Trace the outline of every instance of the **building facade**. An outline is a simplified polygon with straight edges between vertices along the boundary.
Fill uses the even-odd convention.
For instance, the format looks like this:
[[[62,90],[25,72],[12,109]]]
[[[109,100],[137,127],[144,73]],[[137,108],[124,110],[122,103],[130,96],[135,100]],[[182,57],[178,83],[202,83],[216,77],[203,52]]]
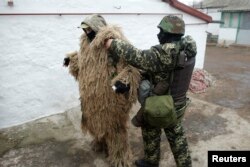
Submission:
[[[0,63],[0,128],[12,126],[53,114],[63,112],[68,109],[79,105],[79,97],[77,84],[72,77],[68,74],[68,70],[62,66],[63,60],[66,53],[79,49],[79,38],[83,31],[77,28],[85,17],[94,13],[98,13],[102,15],[109,24],[116,24],[120,26],[131,43],[137,47],[143,49],[149,48],[150,46],[158,44],[157,34],[159,31],[157,27],[160,21],[165,15],[172,14],[177,15],[185,20],[186,24],[186,34],[192,36],[197,41],[198,51],[196,68],[203,68],[206,43],[206,31],[208,22],[212,20],[210,17],[182,4],[175,0],[161,1],[163,0],[139,0],[135,1],[113,0],[76,0],[72,1],[68,0],[12,0],[12,4],[7,0],[0,0],[0,46],[1,50]]]
[[[233,44],[250,45],[250,32],[249,34],[250,26],[250,0],[219,0],[221,1],[215,0],[205,0],[201,3],[200,7],[203,11],[204,12],[212,17],[215,22],[208,25],[208,33],[210,33],[213,35],[218,36],[218,44],[226,46]]]
[[[229,9],[222,9],[222,22],[223,22],[220,26],[219,40],[219,44],[223,44],[226,43],[227,45],[232,43],[246,45],[250,45],[250,11],[239,10],[235,9],[227,10]]]

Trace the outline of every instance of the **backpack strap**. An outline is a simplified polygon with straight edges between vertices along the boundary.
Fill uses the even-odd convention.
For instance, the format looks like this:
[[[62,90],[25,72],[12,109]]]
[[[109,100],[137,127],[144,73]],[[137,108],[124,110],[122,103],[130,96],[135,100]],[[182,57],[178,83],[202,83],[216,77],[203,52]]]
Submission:
[[[171,88],[170,90],[171,86],[172,82],[173,82],[174,74],[174,70],[171,70],[169,80],[169,86],[168,93],[170,96],[171,92]]]

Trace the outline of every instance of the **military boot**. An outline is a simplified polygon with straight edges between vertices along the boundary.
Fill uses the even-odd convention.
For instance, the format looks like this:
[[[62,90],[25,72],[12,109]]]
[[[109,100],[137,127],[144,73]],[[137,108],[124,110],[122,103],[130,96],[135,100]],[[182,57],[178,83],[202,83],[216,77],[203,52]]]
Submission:
[[[159,167],[159,164],[153,164],[144,160],[145,159],[139,159],[141,160],[136,160],[135,163],[136,166],[139,167]]]

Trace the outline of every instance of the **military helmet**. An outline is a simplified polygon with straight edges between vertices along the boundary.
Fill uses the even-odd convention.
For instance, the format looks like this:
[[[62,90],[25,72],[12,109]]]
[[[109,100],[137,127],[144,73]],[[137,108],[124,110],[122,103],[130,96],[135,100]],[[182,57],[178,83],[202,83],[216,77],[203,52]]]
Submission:
[[[184,35],[185,31],[185,25],[184,21],[180,18],[176,16],[172,15],[167,15],[169,16],[165,16],[161,21],[157,27],[162,29],[163,31],[163,32],[167,33],[176,34],[180,34]]]

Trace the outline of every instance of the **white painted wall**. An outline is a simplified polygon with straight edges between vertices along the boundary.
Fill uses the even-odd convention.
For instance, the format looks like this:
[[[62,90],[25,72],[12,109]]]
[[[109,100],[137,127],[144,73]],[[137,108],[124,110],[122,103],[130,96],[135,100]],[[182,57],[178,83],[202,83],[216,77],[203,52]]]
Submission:
[[[220,23],[209,23],[208,26],[207,32],[208,30],[208,32],[213,34],[214,35],[219,35],[220,25]],[[220,21],[221,19],[221,12],[217,12],[213,13],[210,13],[207,15],[211,16],[214,21]]]
[[[35,119],[57,113],[62,112],[79,104],[78,97],[78,88],[77,84],[72,77],[68,75],[68,70],[61,66],[65,53],[71,51],[78,50],[79,38],[83,30],[76,28],[86,16],[67,16],[63,15],[47,16],[41,16],[0,16],[0,118],[0,128],[7,127],[19,124]],[[76,0],[72,1],[66,0],[14,0],[14,7],[7,7],[7,0],[0,0],[0,9],[1,13],[38,13],[43,12],[47,13],[64,12],[84,13],[82,12],[99,13],[146,13],[163,13],[158,15],[103,15],[108,23],[113,23],[122,27],[127,38],[137,47],[142,49],[146,49],[153,45],[158,44],[157,36],[158,30],[156,27],[164,15],[173,13],[184,15],[184,19],[187,25],[186,30],[186,34],[192,35],[197,42],[198,49],[197,62],[196,67],[202,68],[204,61],[207,24],[203,21],[173,8],[160,0],[105,0],[94,0],[90,1],[86,0]]]
[[[218,43],[219,45],[228,46],[231,44],[236,42],[237,33],[237,29],[231,28],[220,28],[219,37]]]
[[[204,24],[202,25],[188,25],[186,28],[186,34],[190,34],[194,39],[197,43],[197,55],[195,67],[198,68],[203,68],[204,64],[205,57],[206,45],[207,34],[206,32],[208,24]]]
[[[235,43],[245,45],[250,45],[250,37],[249,39],[250,35],[250,30],[241,29],[238,31],[237,42]]]
[[[211,16],[213,21],[221,21],[221,12],[218,11],[221,10],[217,8],[215,9],[203,9],[199,10],[202,11],[202,12],[207,14],[207,15]],[[212,33],[214,35],[219,35],[220,25],[220,23],[209,23],[208,25],[207,32]]]

